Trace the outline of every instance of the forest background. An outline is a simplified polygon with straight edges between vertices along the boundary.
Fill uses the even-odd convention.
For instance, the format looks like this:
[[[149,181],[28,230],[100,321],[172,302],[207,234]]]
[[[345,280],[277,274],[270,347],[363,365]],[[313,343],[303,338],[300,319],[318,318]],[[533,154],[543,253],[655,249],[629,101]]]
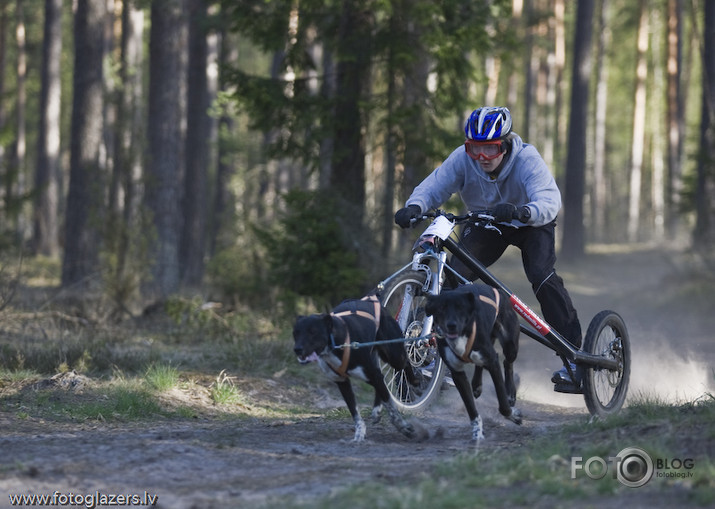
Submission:
[[[310,305],[325,306],[362,293],[406,259],[416,232],[396,229],[392,216],[417,184],[463,141],[462,125],[469,112],[480,105],[504,105],[512,110],[515,131],[541,152],[561,187],[564,205],[559,221],[561,257],[581,257],[590,243],[654,243],[692,247],[711,263],[715,230],[715,1],[703,0],[470,0],[222,0],[0,0],[0,225],[4,265],[21,253],[57,266],[64,292],[98,292],[108,297],[115,316],[133,315],[178,293],[233,300],[234,305],[294,311]]]

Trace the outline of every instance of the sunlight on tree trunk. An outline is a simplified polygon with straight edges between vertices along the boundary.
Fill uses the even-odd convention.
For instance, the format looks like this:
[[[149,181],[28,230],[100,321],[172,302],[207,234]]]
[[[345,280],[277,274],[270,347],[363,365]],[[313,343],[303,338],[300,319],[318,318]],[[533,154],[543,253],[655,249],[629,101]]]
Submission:
[[[643,165],[645,136],[646,106],[647,91],[646,86],[646,80],[648,73],[647,55],[648,47],[649,14],[645,2],[641,0],[640,5],[640,18],[637,43],[638,58],[636,68],[636,85],[634,102],[633,133],[631,159],[628,216],[628,241],[633,242],[638,241],[638,233],[640,224],[641,189]]]
[[[37,160],[34,185],[36,190],[34,209],[33,249],[35,253],[56,258],[59,254],[59,193],[61,110],[61,82],[60,65],[62,53],[62,0],[45,0],[45,18],[43,44],[42,79],[40,95],[40,118],[37,146]]]
[[[662,98],[665,94],[664,77],[661,49],[661,33],[663,33],[663,24],[661,15],[658,10],[650,10],[653,30],[651,31],[652,41],[653,81],[653,92],[649,98],[650,107],[648,109],[652,119],[650,123],[649,137],[652,141],[651,146],[652,156],[651,199],[652,205],[649,217],[652,228],[651,237],[657,242],[663,242],[665,231],[665,180],[664,176],[665,170],[664,158],[665,154],[662,147],[662,131],[659,120],[665,118],[662,106]]]
[[[23,0],[17,0],[16,9],[16,38],[17,48],[16,65],[17,75],[16,94],[17,98],[16,105],[16,126],[17,130],[14,159],[14,183],[12,177],[8,178],[7,188],[9,192],[5,200],[11,205],[6,210],[14,219],[16,232],[20,238],[24,238],[26,229],[25,216],[22,212],[23,195],[26,191],[26,146],[27,140],[26,125],[27,103],[27,63],[26,32]]]
[[[684,103],[681,84],[682,72],[683,0],[668,0],[667,7],[667,52],[667,99],[666,103],[667,111],[667,155],[668,159],[667,178],[666,212],[667,218],[666,227],[668,236],[672,239],[676,236],[679,228],[679,211],[681,204],[683,161],[682,162],[684,130]]]

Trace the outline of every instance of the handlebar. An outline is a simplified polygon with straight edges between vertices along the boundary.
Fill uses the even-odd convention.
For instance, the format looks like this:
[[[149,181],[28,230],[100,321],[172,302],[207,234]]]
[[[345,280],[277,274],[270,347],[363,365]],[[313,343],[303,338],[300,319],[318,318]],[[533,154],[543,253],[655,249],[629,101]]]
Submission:
[[[420,217],[411,219],[411,226],[415,226],[422,221],[429,218],[433,219],[439,216],[443,216],[457,224],[462,224],[468,222],[481,222],[485,224],[491,224],[495,219],[492,210],[471,211],[461,215],[457,215],[438,209],[437,210],[424,212]]]

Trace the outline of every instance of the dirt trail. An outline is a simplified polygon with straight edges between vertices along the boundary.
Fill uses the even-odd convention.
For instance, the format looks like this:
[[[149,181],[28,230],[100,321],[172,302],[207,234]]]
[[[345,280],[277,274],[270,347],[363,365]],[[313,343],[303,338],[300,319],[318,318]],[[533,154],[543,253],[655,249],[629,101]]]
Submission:
[[[438,402],[418,421],[441,434],[426,442],[415,444],[400,436],[387,422],[368,427],[367,440],[361,444],[351,444],[352,426],[348,419],[323,418],[321,412],[343,407],[336,390],[327,385],[308,396],[315,400],[306,402],[322,409],[315,416],[290,420],[215,418],[130,424],[83,423],[79,424],[47,422],[0,412],[0,508],[10,507],[8,494],[89,493],[159,495],[159,508],[252,507],[278,496],[291,495],[297,502],[330,493],[337,488],[365,480],[405,479],[405,464],[415,478],[430,471],[433,464],[474,448],[465,412],[454,389],[444,390]],[[581,263],[557,267],[575,301],[585,330],[591,317],[602,309],[614,309],[623,315],[631,333],[634,362],[631,394],[646,393],[673,399],[687,399],[713,390],[711,367],[715,358],[712,334],[715,319],[706,306],[687,305],[688,292],[669,291],[668,283],[687,272],[688,262],[681,254],[644,250],[634,253],[595,253]],[[518,405],[524,413],[524,424],[520,427],[498,416],[492,387],[485,383],[485,392],[478,405],[485,420],[485,441],[478,446],[485,450],[519,447],[559,424],[588,417],[582,396],[554,394],[549,380],[551,372],[558,367],[558,359],[542,346],[522,336],[522,347],[516,367],[521,380]],[[515,254],[511,254],[493,268],[495,273],[530,304],[534,303]],[[276,383],[265,384],[263,397],[272,398]]]
[[[430,471],[432,464],[477,447],[469,441],[470,431],[466,416],[454,390],[449,390],[419,422],[442,433],[428,441],[415,444],[399,435],[390,424],[368,425],[368,435],[364,444],[351,443],[352,427],[348,420],[316,418],[277,421],[261,420],[235,420],[122,426],[86,425],[77,426],[22,422],[6,416],[0,417],[0,427],[4,430],[0,445],[4,462],[11,469],[0,476],[0,507],[9,507],[7,495],[11,493],[51,494],[58,490],[63,493],[159,494],[159,507],[174,508],[256,506],[274,496],[293,495],[298,501],[329,493],[338,487],[366,480],[405,479],[404,465],[409,465],[415,478]],[[585,413],[580,410],[558,409],[531,403],[521,405],[526,421],[521,428],[495,415],[496,402],[487,400],[481,406],[485,419],[486,441],[479,446],[483,449],[516,447],[553,426]]]

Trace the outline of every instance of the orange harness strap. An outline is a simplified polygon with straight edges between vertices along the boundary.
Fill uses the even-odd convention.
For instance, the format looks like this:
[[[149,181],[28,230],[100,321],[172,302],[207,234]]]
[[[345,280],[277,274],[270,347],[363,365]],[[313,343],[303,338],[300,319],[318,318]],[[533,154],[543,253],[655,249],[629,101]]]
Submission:
[[[343,345],[343,350],[342,361],[340,366],[338,370],[334,370],[340,377],[347,378],[347,371],[350,355],[350,337],[349,332],[346,325],[346,336],[345,341]]]
[[[373,302],[374,306],[374,314],[371,314],[368,312],[360,310],[348,310],[337,313],[330,313],[334,316],[340,317],[350,315],[356,315],[360,316],[364,318],[368,318],[374,322],[377,328],[379,327],[380,319],[380,313],[381,305],[379,301],[375,295],[371,295],[360,299],[364,301],[369,301]]]
[[[375,324],[376,328],[379,328],[380,318],[380,313],[381,305],[379,299],[374,295],[370,295],[360,299],[363,300],[374,302],[374,315],[361,310],[354,310],[344,311],[337,313],[331,313],[331,315],[337,317],[342,321],[342,316],[355,315],[372,320]],[[341,365],[337,370],[333,369],[339,376],[346,378],[350,355],[350,335],[347,325],[345,325],[346,335],[345,341],[342,346],[343,350]]]

